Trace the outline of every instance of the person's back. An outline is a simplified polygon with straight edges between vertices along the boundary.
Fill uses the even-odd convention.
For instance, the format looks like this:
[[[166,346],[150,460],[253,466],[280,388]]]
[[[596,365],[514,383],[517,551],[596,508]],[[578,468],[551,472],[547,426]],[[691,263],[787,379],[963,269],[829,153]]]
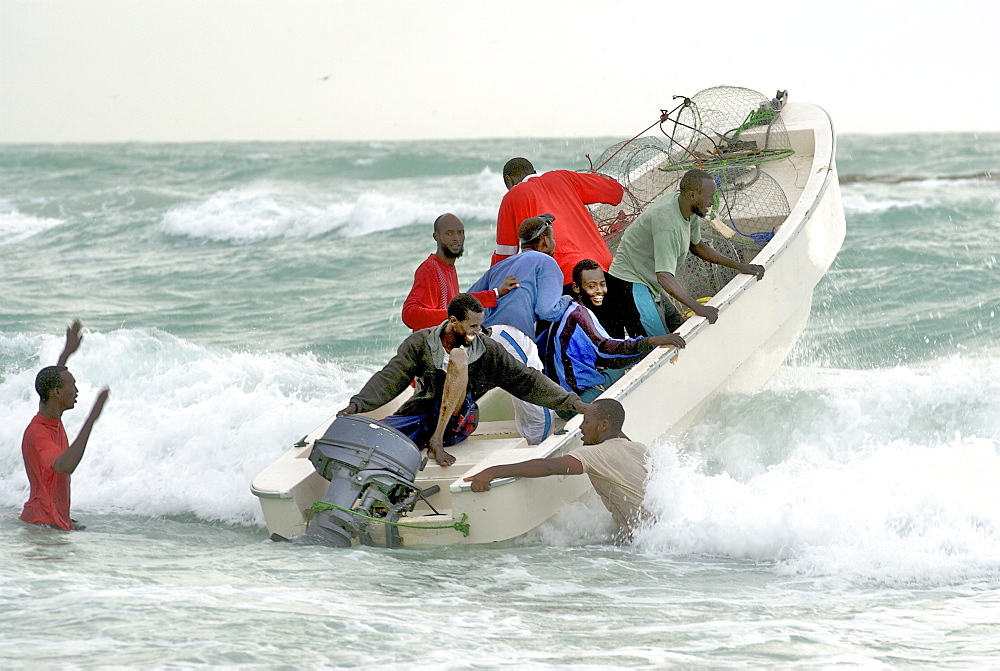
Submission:
[[[495,308],[487,308],[483,326],[510,325],[529,335],[534,335],[536,319],[551,321],[558,319],[570,301],[569,297],[562,296],[561,271],[552,256],[532,249],[527,249],[492,266],[469,290],[470,293],[480,292],[499,285],[507,275],[515,275],[518,280],[518,288],[499,299]]]
[[[646,479],[648,474],[645,465],[647,450],[644,444],[616,436],[592,445],[584,445],[570,450],[567,454],[578,459],[602,501],[626,536],[631,536],[637,524],[647,516],[643,506]]]
[[[623,194],[622,187],[614,179],[595,173],[581,173],[565,170],[555,170],[538,175],[525,159],[512,159],[508,164],[519,160],[525,162],[521,172],[514,172],[512,178],[508,179],[509,166],[505,166],[505,181],[509,190],[502,200],[497,221],[497,249],[492,261],[493,265],[517,251],[517,226],[526,219],[547,212],[555,216],[555,232],[560,244],[554,256],[563,274],[563,284],[568,285],[572,280],[572,267],[583,258],[594,258],[605,270],[611,265],[612,257],[586,205],[597,203],[619,204]]]

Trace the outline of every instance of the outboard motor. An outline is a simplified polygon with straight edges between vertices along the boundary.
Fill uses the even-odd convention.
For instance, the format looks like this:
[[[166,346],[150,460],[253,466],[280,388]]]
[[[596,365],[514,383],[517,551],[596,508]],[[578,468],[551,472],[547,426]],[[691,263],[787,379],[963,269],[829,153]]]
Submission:
[[[423,457],[416,445],[407,437],[392,427],[359,415],[344,415],[336,418],[322,437],[316,440],[309,458],[319,474],[330,481],[330,486],[308,525],[306,535],[327,544],[340,547],[349,547],[356,536],[362,544],[373,545],[369,529],[372,525],[385,527],[387,547],[399,545],[399,535],[393,523],[405,512],[411,511],[423,492],[413,483]],[[365,517],[386,521],[390,524],[379,524]],[[333,505],[324,509],[323,503]]]

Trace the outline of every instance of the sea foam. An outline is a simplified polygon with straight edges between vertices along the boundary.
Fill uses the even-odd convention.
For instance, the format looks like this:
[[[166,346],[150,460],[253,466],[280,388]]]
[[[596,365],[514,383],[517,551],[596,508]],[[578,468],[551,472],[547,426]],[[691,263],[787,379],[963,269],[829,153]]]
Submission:
[[[246,244],[281,238],[310,238],[334,233],[344,237],[355,237],[432,221],[443,212],[451,212],[466,220],[495,220],[502,185],[488,169],[478,174],[449,179],[400,180],[395,184],[373,189],[369,183],[355,182],[339,185],[326,194],[305,193],[300,185],[260,184],[215,193],[203,201],[173,207],[164,214],[161,227],[166,233],[210,241]]]
[[[850,576],[880,582],[937,582],[961,575],[1000,576],[1000,508],[993,490],[1000,479],[1000,368],[995,361],[965,361],[957,357],[920,368],[883,371],[803,371],[783,368],[771,385],[753,398],[731,397],[711,410],[704,423],[685,436],[654,445],[646,501],[658,520],[639,535],[638,548],[651,553],[707,554],[774,562],[791,574]],[[779,413],[770,416],[762,409],[768,404],[796,409],[784,423]],[[785,407],[780,398],[791,394],[795,401]],[[740,416],[739,403],[749,406]]]
[[[66,223],[63,219],[33,216],[22,213],[8,201],[0,199],[0,246],[18,243],[31,237],[50,229]]]
[[[248,488],[253,477],[298,439],[346,404],[347,399],[367,377],[367,373],[345,371],[335,363],[318,361],[312,356],[207,350],[156,330],[124,330],[86,335],[83,347],[69,362],[80,389],[78,405],[62,417],[71,441],[75,438],[101,386],[111,387],[111,397],[94,429],[84,459],[73,477],[73,515],[85,518],[88,511],[117,511],[144,516],[193,514],[202,519],[257,524],[263,522],[258,505]],[[38,407],[32,384],[37,367],[10,372],[0,381],[0,413],[7,419],[0,428],[0,505],[19,508],[27,497],[27,481],[20,458],[20,435]],[[45,336],[41,350],[41,361],[55,361],[62,340]],[[21,350],[24,342],[10,342],[0,335],[0,347]]]

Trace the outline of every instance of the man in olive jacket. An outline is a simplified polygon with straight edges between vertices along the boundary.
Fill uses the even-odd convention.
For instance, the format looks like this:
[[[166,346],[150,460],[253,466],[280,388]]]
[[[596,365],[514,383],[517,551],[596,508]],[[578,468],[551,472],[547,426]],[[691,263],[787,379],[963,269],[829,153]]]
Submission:
[[[567,391],[539,372],[529,368],[506,352],[498,343],[482,333],[483,307],[477,299],[469,294],[459,294],[449,303],[447,320],[438,326],[414,331],[399,347],[396,354],[383,369],[376,373],[337,415],[345,415],[371,411],[387,403],[400,394],[416,378],[415,393],[397,412],[381,421],[409,436],[422,450],[425,446],[440,466],[450,466],[456,459],[443,448],[462,441],[474,430],[477,419],[475,400],[494,387],[500,387],[520,399],[557,410],[572,410],[583,412],[588,406],[575,393]]]

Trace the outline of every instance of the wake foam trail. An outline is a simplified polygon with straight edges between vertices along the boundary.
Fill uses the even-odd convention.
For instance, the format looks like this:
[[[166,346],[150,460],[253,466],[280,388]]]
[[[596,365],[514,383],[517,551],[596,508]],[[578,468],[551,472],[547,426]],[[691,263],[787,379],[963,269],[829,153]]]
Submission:
[[[0,198],[0,246],[15,244],[50,229],[66,223],[60,219],[30,216],[19,212],[13,204]]]
[[[730,398],[712,409],[708,418],[687,436],[654,445],[646,502],[658,521],[639,534],[637,548],[650,553],[707,554],[776,562],[779,570],[790,574],[843,576],[867,582],[936,584],[973,576],[1000,577],[1000,509],[995,486],[1000,480],[1000,366],[997,361],[968,361],[957,358],[921,368],[884,371],[781,371],[776,381],[755,397]],[[767,414],[767,405],[776,406],[781,412]]]
[[[192,513],[200,518],[239,524],[263,524],[258,503],[248,490],[252,478],[292,444],[338,410],[369,376],[363,372],[346,372],[334,363],[320,362],[310,355],[295,356],[211,351],[158,331],[125,330],[87,335],[80,351],[68,362],[80,389],[78,405],[63,416],[71,442],[76,436],[100,387],[108,385],[112,395],[93,431],[85,457],[73,477],[73,515],[84,522],[89,511],[123,512],[145,516]],[[39,366],[8,372],[0,384],[0,413],[7,419],[0,430],[0,504],[19,511],[29,492],[20,454],[21,434],[38,407],[32,383]],[[54,362],[62,346],[62,338],[43,337],[39,361]],[[25,347],[24,338],[0,338],[0,349],[19,351]]]

